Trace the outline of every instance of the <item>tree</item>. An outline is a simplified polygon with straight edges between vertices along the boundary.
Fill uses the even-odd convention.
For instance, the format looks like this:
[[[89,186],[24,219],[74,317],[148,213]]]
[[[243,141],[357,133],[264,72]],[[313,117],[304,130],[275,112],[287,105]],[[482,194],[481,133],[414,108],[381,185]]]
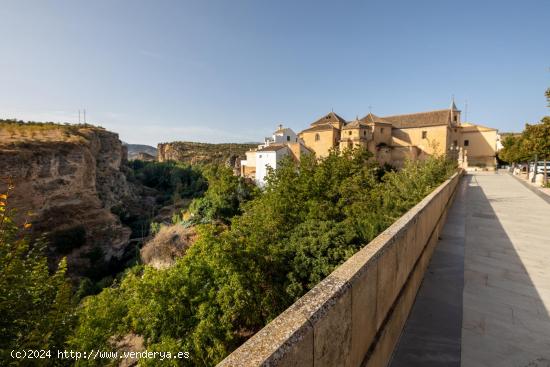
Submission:
[[[21,362],[11,358],[9,352],[13,349],[17,350],[28,349],[56,350],[64,349],[67,336],[69,335],[74,318],[74,306],[71,285],[65,275],[66,269],[66,259],[61,260],[55,272],[50,274],[44,253],[45,243],[41,240],[32,241],[29,237],[30,222],[18,227],[13,220],[14,212],[8,206],[10,186],[8,193],[0,195],[0,316],[0,364],[5,365],[19,364]]]
[[[547,174],[546,163],[549,158],[550,160],[550,117],[547,116],[543,118],[539,124],[526,124],[526,127],[523,133],[524,144],[526,149],[533,154],[544,161],[544,184],[547,185]],[[535,162],[535,167],[537,166],[537,162]]]
[[[237,209],[234,193],[239,187],[239,179],[227,176],[223,169],[209,179],[208,206],[196,206],[205,213],[237,214],[222,226],[212,223],[197,225],[197,240],[171,268],[159,270],[146,266],[130,269],[118,284],[86,299],[79,310],[79,322],[70,342],[71,348],[81,350],[113,348],[116,340],[130,333],[142,336],[147,350],[176,349],[190,351],[190,366],[213,366],[289,306],[416,203],[451,174],[456,167],[443,158],[428,159],[424,162],[410,162],[400,171],[381,174],[377,164],[366,150],[356,149],[341,153],[335,152],[320,160],[308,155],[297,162],[290,159],[282,159],[278,168],[269,172],[265,189],[251,200],[240,203]],[[99,361],[81,360],[80,364],[99,364]]]
[[[506,162],[511,163],[518,163],[529,159],[529,154],[526,149],[524,142],[524,137],[521,135],[510,135],[506,136],[502,143],[504,148],[500,150],[499,154],[499,158]]]
[[[245,202],[252,199],[259,191],[253,183],[247,182],[244,178],[235,176],[230,168],[220,165],[209,165],[203,169],[203,173],[208,183],[208,188],[203,197],[194,199],[190,206],[190,211],[195,217],[195,222],[211,222],[217,220],[221,221],[225,223],[229,223],[231,218],[241,213],[241,205]]]

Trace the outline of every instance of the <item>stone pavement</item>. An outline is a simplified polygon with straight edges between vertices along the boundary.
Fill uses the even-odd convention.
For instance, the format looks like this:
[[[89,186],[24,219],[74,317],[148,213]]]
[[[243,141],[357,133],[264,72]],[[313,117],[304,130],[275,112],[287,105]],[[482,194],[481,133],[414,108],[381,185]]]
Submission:
[[[409,366],[441,366],[550,367],[550,205],[507,173],[475,173],[464,177],[448,217],[445,227],[390,365],[394,367]]]

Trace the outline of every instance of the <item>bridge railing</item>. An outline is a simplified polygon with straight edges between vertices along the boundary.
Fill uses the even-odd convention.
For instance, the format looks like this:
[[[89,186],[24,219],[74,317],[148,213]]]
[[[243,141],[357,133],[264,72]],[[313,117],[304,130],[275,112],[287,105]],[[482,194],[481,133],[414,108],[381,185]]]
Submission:
[[[403,328],[436,244],[459,181],[461,173],[456,173],[372,241],[335,270],[327,277],[220,363],[217,367],[242,366],[301,366],[329,367],[338,366],[386,366]]]

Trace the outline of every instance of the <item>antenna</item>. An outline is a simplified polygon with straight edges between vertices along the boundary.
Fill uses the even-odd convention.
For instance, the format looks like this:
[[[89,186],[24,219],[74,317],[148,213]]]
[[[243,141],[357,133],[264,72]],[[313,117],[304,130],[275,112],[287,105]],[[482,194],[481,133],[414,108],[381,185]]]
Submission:
[[[463,121],[468,122],[468,101],[466,98],[465,103],[465,120]]]
[[[80,108],[78,111],[78,122],[80,125],[81,121],[81,117]]]
[[[84,124],[86,124],[86,108],[85,110],[84,108],[83,113]]]
[[[372,105],[370,105],[368,106],[369,110],[369,113],[372,113]]]

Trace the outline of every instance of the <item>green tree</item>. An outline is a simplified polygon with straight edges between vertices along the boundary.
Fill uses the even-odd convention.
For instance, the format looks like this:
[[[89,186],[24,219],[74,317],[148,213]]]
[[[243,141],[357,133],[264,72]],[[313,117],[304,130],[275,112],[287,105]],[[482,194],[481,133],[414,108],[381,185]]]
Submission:
[[[508,163],[518,163],[523,162],[529,159],[529,154],[525,146],[525,141],[523,135],[510,135],[506,136],[502,142],[503,146],[499,153],[499,158],[504,161]]]
[[[17,226],[13,220],[14,212],[8,208],[9,190],[7,194],[0,195],[0,316],[0,365],[20,365],[21,361],[10,358],[9,350],[36,349],[44,349],[55,350],[64,349],[67,336],[70,333],[74,318],[74,306],[71,286],[66,276],[66,259],[61,260],[55,272],[50,274],[44,253],[45,244],[42,240],[31,241],[29,237],[30,223],[26,223],[22,226]],[[46,360],[41,360],[46,364]]]
[[[544,184],[547,185],[547,176],[546,163],[549,158],[550,160],[550,117],[548,116],[543,118],[539,124],[532,124],[534,125],[526,124],[523,134],[525,149],[544,161]]]
[[[220,165],[208,165],[203,169],[203,173],[208,183],[208,188],[203,197],[195,199],[190,206],[190,211],[195,217],[195,222],[211,222],[217,220],[221,221],[225,223],[229,223],[231,218],[241,213],[241,205],[245,202],[252,199],[259,191],[255,185],[240,177],[235,176],[230,168]]]
[[[307,155],[298,163],[289,159],[283,160],[278,168],[269,172],[265,189],[251,200],[240,203],[238,212],[233,194],[239,183],[222,171],[214,171],[214,177],[209,180],[209,200],[215,204],[217,215],[238,214],[230,219],[230,225],[221,226],[214,223],[197,225],[198,239],[170,269],[158,270],[147,266],[130,270],[117,285],[102,291],[99,295],[86,298],[78,312],[80,322],[69,344],[75,349],[113,347],[117,339],[129,333],[142,335],[147,348],[177,348],[191,352],[190,364],[196,366],[213,366],[320,281],[448,177],[455,167],[442,158],[429,159],[424,162],[410,162],[400,171],[383,173],[366,150],[356,149],[341,153],[334,152],[319,160]],[[92,361],[80,361],[81,365],[99,363]]]

